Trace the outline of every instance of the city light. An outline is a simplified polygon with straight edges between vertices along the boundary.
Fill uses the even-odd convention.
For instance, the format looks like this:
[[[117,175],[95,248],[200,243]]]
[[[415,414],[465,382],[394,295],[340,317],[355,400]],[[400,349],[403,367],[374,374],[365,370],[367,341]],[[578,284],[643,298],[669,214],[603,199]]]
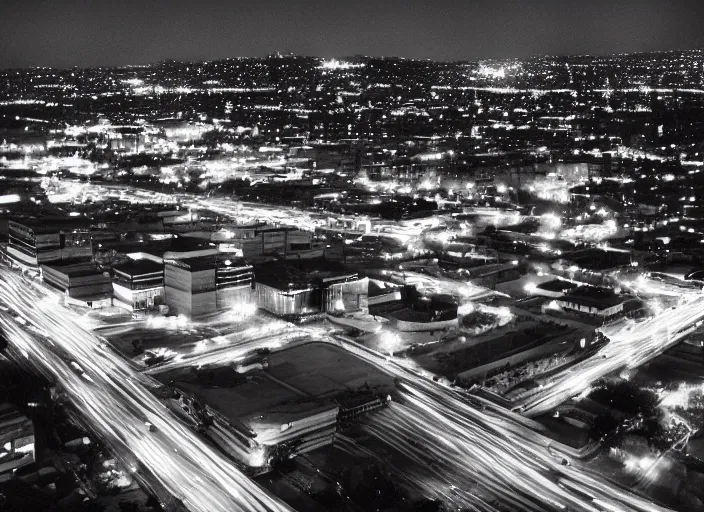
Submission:
[[[692,462],[701,450],[704,398],[697,362],[704,343],[704,261],[701,210],[704,132],[696,124],[704,105],[704,53],[680,51],[480,60],[363,56],[351,47],[349,57],[327,58],[271,53],[265,57],[210,56],[213,60],[175,59],[138,65],[72,66],[0,69],[0,182],[4,239],[0,256],[0,389],[22,386],[0,403],[0,481],[22,478],[22,495],[9,484],[2,497],[10,507],[34,495],[50,510],[77,496],[83,507],[142,509],[134,495],[171,510],[280,512],[300,507],[350,511],[431,506],[449,510],[665,511],[664,506],[697,509],[702,468]],[[107,44],[66,53],[78,58],[116,45]],[[41,451],[59,439],[66,449]],[[56,479],[58,492],[43,492]],[[297,31],[325,36],[330,30]]]

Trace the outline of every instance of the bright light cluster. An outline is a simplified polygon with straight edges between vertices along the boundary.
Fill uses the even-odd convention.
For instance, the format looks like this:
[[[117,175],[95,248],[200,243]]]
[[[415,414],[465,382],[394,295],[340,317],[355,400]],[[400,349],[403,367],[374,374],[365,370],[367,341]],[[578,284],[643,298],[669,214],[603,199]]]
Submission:
[[[364,64],[355,64],[342,61],[338,61],[337,59],[333,59],[329,60],[323,61],[319,67],[320,69],[333,70],[343,70],[355,68],[359,68],[364,67]]]

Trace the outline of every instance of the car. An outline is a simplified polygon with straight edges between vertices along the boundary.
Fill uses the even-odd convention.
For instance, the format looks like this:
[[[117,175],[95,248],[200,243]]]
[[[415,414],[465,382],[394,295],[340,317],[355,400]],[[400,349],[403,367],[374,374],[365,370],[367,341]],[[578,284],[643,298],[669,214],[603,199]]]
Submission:
[[[148,431],[153,433],[157,431],[157,428],[153,424],[149,422],[145,422],[145,427],[146,427]]]

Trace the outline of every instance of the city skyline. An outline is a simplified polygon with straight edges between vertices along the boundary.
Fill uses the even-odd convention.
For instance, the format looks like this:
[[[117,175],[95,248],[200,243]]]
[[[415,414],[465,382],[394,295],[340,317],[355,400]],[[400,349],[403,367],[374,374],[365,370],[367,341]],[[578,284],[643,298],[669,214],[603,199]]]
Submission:
[[[704,46],[698,27],[704,8],[691,2],[464,1],[356,3],[276,0],[250,4],[219,1],[8,2],[0,24],[0,460],[0,510],[96,512],[422,512],[704,511],[704,130],[704,50],[670,50]]]
[[[421,2],[392,2],[379,6],[363,2],[329,5],[313,0],[285,3],[276,1],[258,5],[212,1],[192,5],[182,2],[151,2],[146,5],[120,1],[115,5],[84,5],[80,2],[68,1],[37,5],[32,2],[10,2],[0,26],[5,35],[4,50],[0,56],[0,68],[31,67],[81,67],[139,65],[171,59],[181,61],[217,60],[230,57],[261,57],[275,52],[332,57],[358,54],[444,61],[514,58],[518,59],[548,55],[595,55],[693,49],[701,48],[704,43],[696,22],[704,13],[704,6],[684,0],[665,4],[656,1],[626,2],[615,5],[599,0],[589,3],[544,1],[524,3],[510,1],[461,3],[444,0],[425,7]]]

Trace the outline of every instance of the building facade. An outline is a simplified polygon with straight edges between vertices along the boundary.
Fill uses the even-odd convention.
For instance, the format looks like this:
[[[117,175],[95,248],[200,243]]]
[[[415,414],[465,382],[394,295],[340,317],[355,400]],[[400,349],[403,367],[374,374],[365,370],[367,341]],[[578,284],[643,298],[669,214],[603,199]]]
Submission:
[[[38,270],[39,265],[60,260],[77,260],[81,259],[90,260],[92,256],[92,245],[90,229],[83,223],[61,222],[53,222],[17,221],[9,220],[8,225],[8,240],[7,255],[14,263],[26,268]]]
[[[369,282],[367,278],[360,279],[357,273],[341,272],[322,272],[318,271],[306,272],[284,262],[257,267],[256,298],[258,307],[282,317],[298,317],[327,312],[368,311],[368,294]]]
[[[235,308],[252,303],[252,289],[254,280],[253,269],[243,258],[229,253],[222,253],[215,249],[203,251],[198,251],[199,255],[189,257],[187,253],[182,257],[177,258],[164,255],[164,278],[165,302],[175,313],[193,317],[229,308]]]
[[[133,311],[145,311],[153,308],[164,301],[164,265],[147,259],[133,260],[114,266],[113,294],[118,302],[124,307]]]
[[[35,462],[35,446],[34,429],[32,421],[21,413],[12,405],[5,403],[0,405],[0,483],[12,477],[14,471],[20,468]]]
[[[112,291],[111,278],[90,262],[68,263],[56,262],[40,265],[40,272],[43,282],[61,292],[66,296],[67,300],[72,299],[72,302],[94,308],[111,305]]]

